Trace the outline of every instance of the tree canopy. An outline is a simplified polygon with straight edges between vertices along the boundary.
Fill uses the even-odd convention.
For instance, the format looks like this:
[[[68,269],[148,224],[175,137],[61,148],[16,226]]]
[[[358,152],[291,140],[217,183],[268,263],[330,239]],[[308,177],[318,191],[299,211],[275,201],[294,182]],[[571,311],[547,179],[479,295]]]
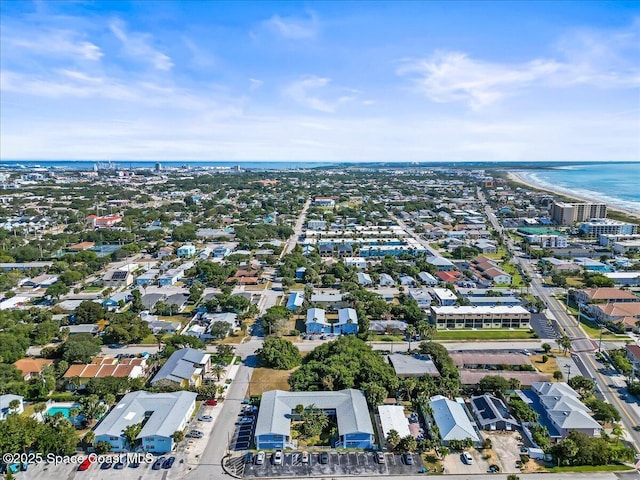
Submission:
[[[285,339],[274,337],[269,337],[265,339],[262,349],[257,349],[256,354],[263,366],[270,368],[281,370],[289,370],[300,365],[302,358],[298,349],[291,341]]]

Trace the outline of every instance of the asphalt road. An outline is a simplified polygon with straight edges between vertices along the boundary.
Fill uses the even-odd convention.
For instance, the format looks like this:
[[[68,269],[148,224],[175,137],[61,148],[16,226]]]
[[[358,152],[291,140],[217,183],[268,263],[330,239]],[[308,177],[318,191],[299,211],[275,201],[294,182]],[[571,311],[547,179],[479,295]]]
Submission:
[[[637,452],[640,452],[640,433],[632,429],[640,424],[640,412],[636,402],[632,403],[620,397],[621,393],[627,397],[626,392],[610,388],[611,378],[601,371],[602,367],[595,358],[594,352],[579,351],[572,355],[582,375],[595,380],[599,392],[606,401],[615,406],[621,413],[621,422],[625,429],[627,438]],[[565,306],[552,295],[559,290],[544,286],[540,277],[537,276],[529,261],[520,256],[512,255],[513,263],[531,278],[530,292],[544,301],[549,313],[554,317],[567,336],[571,338],[574,345],[583,344],[591,340],[584,332],[574,317],[569,315]],[[478,195],[481,201],[485,206],[485,212],[494,229],[502,233],[502,229],[493,211],[486,201],[482,192],[478,189]],[[504,239],[510,252],[515,252],[513,241],[507,234]]]

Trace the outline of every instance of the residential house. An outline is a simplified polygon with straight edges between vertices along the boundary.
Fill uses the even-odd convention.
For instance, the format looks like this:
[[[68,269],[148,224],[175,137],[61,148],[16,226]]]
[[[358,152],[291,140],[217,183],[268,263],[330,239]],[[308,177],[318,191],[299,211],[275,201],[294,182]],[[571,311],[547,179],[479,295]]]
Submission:
[[[190,348],[183,348],[173,353],[151,381],[151,386],[162,382],[168,382],[176,384],[183,388],[192,387],[197,387],[201,385],[203,376],[210,368],[210,355],[202,351]]]
[[[379,286],[382,287],[387,286],[391,287],[395,286],[395,282],[393,278],[390,274],[385,273],[381,273],[380,275],[379,282]]]
[[[367,264],[366,260],[362,257],[344,257],[344,262],[347,267],[352,266],[357,268],[361,270],[363,270],[367,268]]]
[[[416,282],[415,280],[412,276],[406,275],[405,276],[404,274],[399,276],[399,281],[402,286],[412,287],[416,286]]]
[[[122,216],[115,214],[113,215],[101,216],[93,215],[89,215],[86,219],[89,224],[96,228],[108,228],[114,226],[122,221]]]
[[[432,298],[428,291],[424,289],[418,288],[410,288],[408,292],[408,296],[412,299],[416,301],[418,305],[421,309],[426,309],[431,306]]]
[[[53,365],[53,360],[37,358],[22,358],[14,363],[15,368],[20,371],[25,381],[29,381],[31,378],[35,378],[40,377],[43,368],[49,366]]]
[[[180,246],[177,251],[177,256],[180,258],[191,258],[195,256],[196,254],[196,248],[194,245],[190,244],[186,244],[181,246]]]
[[[471,402],[472,410],[479,424],[483,430],[494,431],[494,430],[511,431],[515,429],[519,426],[518,422],[501,399],[489,394],[471,397]]]
[[[428,263],[435,266],[438,271],[451,271],[455,270],[455,266],[452,262],[445,258],[440,256],[435,256],[431,257],[428,257],[427,260]]]
[[[182,391],[167,393],[152,393],[145,391],[137,391],[125,395],[111,411],[98,425],[95,429],[95,442],[106,442],[110,444],[112,452],[125,452],[134,449],[128,443],[123,433],[127,427],[138,423],[142,424],[142,429],[136,438],[140,443],[141,450],[158,454],[167,453],[172,451],[177,447],[172,435],[177,431],[184,431],[188,426],[196,406],[196,392]]]
[[[358,283],[363,286],[368,286],[372,285],[372,280],[370,275],[366,273],[360,272],[359,271],[357,275]]]
[[[433,286],[438,284],[438,281],[434,276],[427,272],[420,272],[418,276],[419,280],[424,284],[429,286]]]
[[[636,345],[631,345],[627,344],[626,347],[626,351],[627,357],[632,365],[632,369],[635,375],[636,376],[640,377],[640,346]]]
[[[305,298],[303,291],[295,291],[290,293],[286,307],[288,310],[295,311],[303,305]]]
[[[311,303],[320,307],[325,308],[329,308],[336,309],[341,308],[347,306],[343,299],[343,294],[332,291],[324,291],[319,293],[313,293],[310,300]]]
[[[338,322],[333,325],[333,329],[335,334],[358,334],[358,317],[355,309],[351,308],[343,308],[338,310]]]
[[[441,443],[446,446],[453,440],[464,441],[470,438],[474,445],[479,445],[481,441],[479,433],[476,427],[472,424],[462,399],[451,400],[441,395],[431,397],[429,405],[432,411],[433,421],[437,426],[440,433]]]
[[[404,406],[400,405],[377,405],[378,416],[382,430],[382,435],[384,439],[388,438],[390,431],[395,430],[399,435],[401,439],[411,435],[409,427],[409,422],[404,412]]]
[[[118,269],[112,269],[107,271],[103,277],[102,280],[103,285],[108,287],[115,288],[125,286],[123,287],[128,287],[134,283],[134,276],[130,271]]]
[[[229,256],[231,253],[231,249],[223,245],[219,245],[214,248],[213,253],[213,257],[216,258],[223,258]]]
[[[455,304],[458,299],[454,292],[446,288],[432,288],[431,290],[433,293],[434,298],[438,303],[439,305],[444,306],[450,306]]]
[[[330,333],[331,329],[331,325],[327,322],[325,310],[320,308],[312,308],[307,311],[305,327],[308,334],[317,334]]]
[[[131,379],[143,377],[147,370],[146,358],[142,357],[134,358],[125,358],[117,359],[113,357],[95,357],[90,364],[75,364],[70,366],[62,377],[67,381],[69,390],[75,390],[84,388],[91,379],[97,379],[110,377]]]
[[[564,382],[543,382],[532,384],[532,391],[538,398],[547,418],[555,428],[549,431],[551,438],[566,438],[570,432],[574,430],[592,436],[599,436],[603,427],[591,417],[590,410],[580,399],[579,394]]]
[[[28,279],[22,282],[22,286],[26,287],[35,288],[47,288],[52,285],[58,281],[58,275],[44,274]]]
[[[9,414],[15,413],[16,414],[22,414],[24,411],[24,400],[22,396],[10,394],[6,394],[4,395],[0,395],[0,420],[5,420]],[[11,408],[11,402],[17,401],[17,408]]]

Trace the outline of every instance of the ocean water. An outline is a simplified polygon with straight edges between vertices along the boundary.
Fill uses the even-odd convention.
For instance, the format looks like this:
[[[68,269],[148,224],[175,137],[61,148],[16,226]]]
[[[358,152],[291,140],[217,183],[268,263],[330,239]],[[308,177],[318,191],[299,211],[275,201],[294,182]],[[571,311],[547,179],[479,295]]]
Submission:
[[[543,187],[552,188],[560,192],[610,204],[629,210],[640,212],[640,163],[602,163],[582,165],[566,166],[544,170],[526,170],[518,171],[517,174],[531,183]]]
[[[156,163],[160,163],[163,168],[179,168],[187,165],[191,168],[209,168],[222,167],[231,168],[238,166],[243,169],[262,170],[276,170],[325,167],[332,164],[328,162],[251,162],[241,161],[237,162],[225,161],[144,161],[136,161],[116,160],[109,162],[86,161],[80,160],[14,160],[10,161],[0,161],[0,168],[23,168],[27,169],[38,168],[52,168],[78,170],[92,170],[96,164],[103,168],[125,168],[154,168]]]

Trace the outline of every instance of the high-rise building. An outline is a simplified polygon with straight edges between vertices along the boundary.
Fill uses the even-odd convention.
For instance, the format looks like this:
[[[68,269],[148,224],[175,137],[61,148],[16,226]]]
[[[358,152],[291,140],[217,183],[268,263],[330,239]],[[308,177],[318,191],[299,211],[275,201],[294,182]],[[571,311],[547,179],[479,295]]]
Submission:
[[[555,224],[569,226],[577,222],[583,222],[595,218],[606,218],[607,208],[606,204],[602,203],[576,203],[554,202],[551,207],[551,218]]]
[[[162,167],[161,162],[160,164],[159,162],[155,164],[155,171],[158,172],[162,171]]]

